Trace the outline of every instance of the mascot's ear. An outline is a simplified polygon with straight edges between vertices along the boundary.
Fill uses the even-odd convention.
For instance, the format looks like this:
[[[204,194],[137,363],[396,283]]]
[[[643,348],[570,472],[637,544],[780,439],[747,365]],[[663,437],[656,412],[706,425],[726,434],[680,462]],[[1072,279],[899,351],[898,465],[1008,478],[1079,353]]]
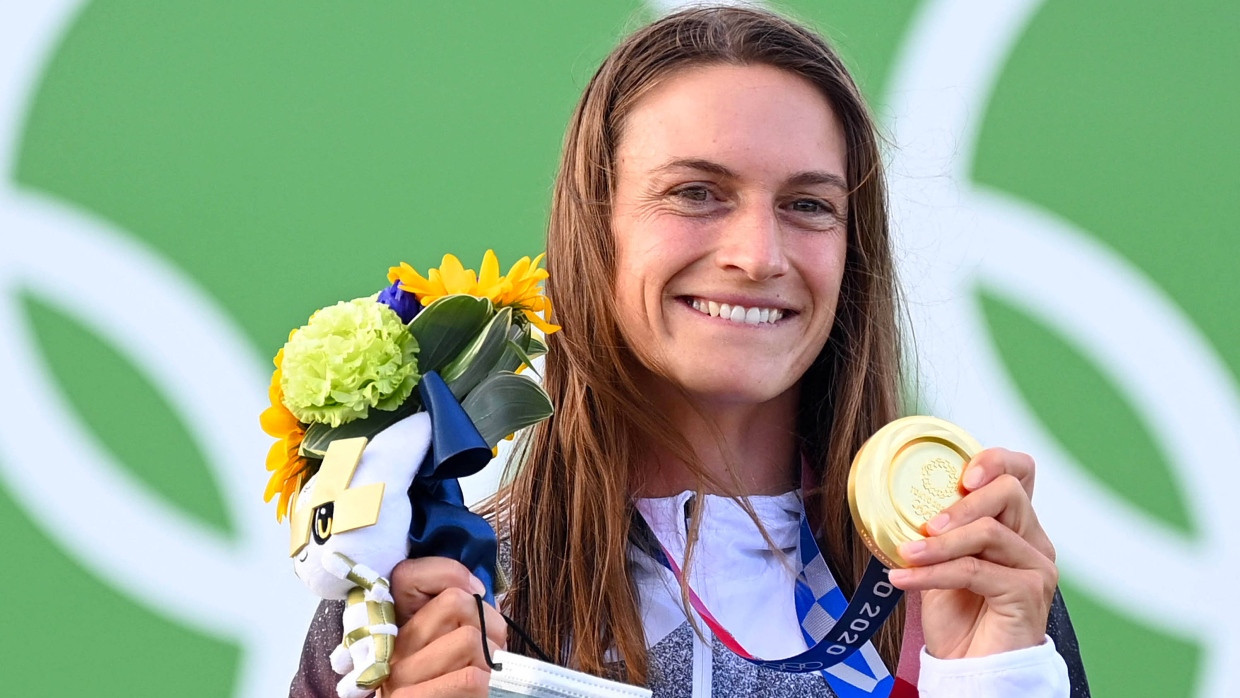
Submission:
[[[464,477],[480,471],[492,459],[492,451],[448,387],[436,372],[431,371],[423,375],[418,387],[423,406],[430,415],[432,431],[431,449],[419,473],[419,478],[443,479]]]

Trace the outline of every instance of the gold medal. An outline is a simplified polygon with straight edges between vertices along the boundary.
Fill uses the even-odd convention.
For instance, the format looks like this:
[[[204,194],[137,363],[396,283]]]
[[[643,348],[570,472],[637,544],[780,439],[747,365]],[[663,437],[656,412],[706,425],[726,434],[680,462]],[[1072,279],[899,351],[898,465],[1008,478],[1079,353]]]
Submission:
[[[980,444],[961,428],[944,420],[927,416],[909,416],[889,423],[868,439],[855,456],[848,479],[849,503],[854,522],[867,546],[877,558],[893,569],[908,566],[898,553],[898,546],[905,542],[925,538],[924,525],[944,509],[959,501],[965,493],[959,484],[964,468],[981,449]]]

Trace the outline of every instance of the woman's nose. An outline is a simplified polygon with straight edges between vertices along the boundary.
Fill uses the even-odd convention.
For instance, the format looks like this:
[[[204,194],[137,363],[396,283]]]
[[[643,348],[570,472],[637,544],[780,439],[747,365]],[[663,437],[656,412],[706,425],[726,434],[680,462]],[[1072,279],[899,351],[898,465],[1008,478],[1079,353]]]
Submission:
[[[773,206],[754,206],[749,210],[738,210],[724,225],[717,252],[717,260],[721,267],[742,271],[751,281],[764,281],[785,274],[789,267],[780,222]]]

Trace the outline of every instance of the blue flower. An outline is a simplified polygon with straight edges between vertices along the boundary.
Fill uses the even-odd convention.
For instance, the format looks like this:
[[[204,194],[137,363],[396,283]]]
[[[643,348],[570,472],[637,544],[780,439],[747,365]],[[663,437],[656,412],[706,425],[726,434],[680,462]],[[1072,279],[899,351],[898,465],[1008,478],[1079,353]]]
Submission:
[[[413,293],[402,290],[399,282],[395,282],[378,294],[377,300],[391,308],[401,319],[407,325],[424,308]]]

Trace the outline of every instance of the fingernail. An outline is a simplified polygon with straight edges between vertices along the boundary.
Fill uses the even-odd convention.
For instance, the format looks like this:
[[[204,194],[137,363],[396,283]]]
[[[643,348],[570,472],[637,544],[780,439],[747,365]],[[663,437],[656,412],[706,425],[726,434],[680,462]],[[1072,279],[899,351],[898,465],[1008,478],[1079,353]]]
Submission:
[[[915,540],[901,544],[899,548],[901,555],[905,557],[912,557],[917,555],[926,549],[927,545],[924,540]]]
[[[965,473],[962,482],[965,488],[971,490],[981,485],[984,474],[982,468],[978,467],[974,467],[968,469]]]
[[[911,575],[911,571],[904,569],[891,569],[888,576],[890,582],[897,584],[908,580]]]
[[[476,577],[471,575],[470,580],[470,589],[475,593],[484,596],[486,595],[486,588],[482,581]]]
[[[944,512],[937,515],[926,524],[927,530],[940,531],[946,527],[950,520],[950,515]]]

